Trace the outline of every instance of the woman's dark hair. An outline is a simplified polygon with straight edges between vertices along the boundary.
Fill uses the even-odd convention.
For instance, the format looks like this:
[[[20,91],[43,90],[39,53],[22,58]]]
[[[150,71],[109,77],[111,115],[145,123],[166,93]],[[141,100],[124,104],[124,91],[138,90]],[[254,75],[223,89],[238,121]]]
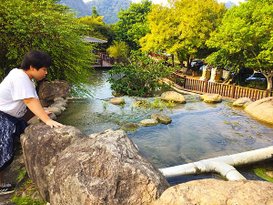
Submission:
[[[48,54],[41,51],[35,50],[28,52],[24,57],[24,58],[21,64],[21,68],[24,70],[28,70],[30,67],[31,66],[37,69],[44,67],[48,68],[51,64],[51,58]]]

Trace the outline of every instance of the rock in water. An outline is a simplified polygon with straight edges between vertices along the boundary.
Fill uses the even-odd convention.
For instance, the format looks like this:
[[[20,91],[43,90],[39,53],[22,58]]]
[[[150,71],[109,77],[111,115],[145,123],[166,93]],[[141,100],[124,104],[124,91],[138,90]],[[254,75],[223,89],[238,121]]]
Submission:
[[[157,113],[156,114],[152,114],[151,117],[151,118],[156,120],[160,123],[164,124],[168,124],[172,122],[172,119],[168,116],[163,114]]]
[[[186,101],[183,95],[177,92],[173,91],[169,91],[162,93],[161,98],[161,100],[170,101],[172,101],[178,103],[186,103]]]
[[[273,124],[273,97],[267,97],[269,98],[264,98],[256,101],[252,103],[245,108],[245,111],[252,116],[257,119],[270,124]]]
[[[209,103],[218,103],[222,102],[222,98],[221,95],[217,94],[206,93],[206,94],[201,95],[201,98],[204,102]]]

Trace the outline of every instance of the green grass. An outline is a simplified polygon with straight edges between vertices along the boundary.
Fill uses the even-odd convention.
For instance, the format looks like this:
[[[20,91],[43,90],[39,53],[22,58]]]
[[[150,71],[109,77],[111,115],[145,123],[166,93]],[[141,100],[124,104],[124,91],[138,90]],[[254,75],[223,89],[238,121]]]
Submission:
[[[273,182],[273,178],[267,175],[266,172],[266,171],[270,171],[264,168],[256,168],[253,170],[256,175],[261,178],[269,182]]]

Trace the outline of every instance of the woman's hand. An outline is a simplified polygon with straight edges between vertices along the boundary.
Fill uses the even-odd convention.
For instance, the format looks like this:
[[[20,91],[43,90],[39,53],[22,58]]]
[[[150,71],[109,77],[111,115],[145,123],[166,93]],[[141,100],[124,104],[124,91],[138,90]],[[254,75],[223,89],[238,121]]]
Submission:
[[[52,112],[45,109],[46,114],[48,115],[52,114]]]
[[[64,127],[64,125],[55,121],[50,118],[41,105],[39,99],[33,98],[28,98],[23,100],[26,105],[32,112],[33,113],[47,125],[51,127],[51,128],[56,127]]]
[[[48,120],[44,123],[52,128],[57,127],[55,128],[60,127],[64,127],[64,125],[58,122],[51,119]]]

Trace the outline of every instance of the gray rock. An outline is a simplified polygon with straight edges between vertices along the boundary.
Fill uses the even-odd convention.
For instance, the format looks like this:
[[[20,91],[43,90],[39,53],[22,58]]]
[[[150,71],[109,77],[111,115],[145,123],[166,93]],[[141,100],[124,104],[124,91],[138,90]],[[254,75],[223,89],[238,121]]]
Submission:
[[[26,167],[28,174],[33,181],[36,185],[39,190],[42,197],[47,201],[49,201],[49,196],[48,187],[49,183],[48,178],[54,170],[58,157],[62,150],[63,150],[78,139],[84,136],[79,130],[75,128],[70,126],[66,126],[62,128],[52,128],[42,123],[40,123],[35,125],[31,125],[26,128],[25,133],[21,137],[21,141],[23,152],[24,159]]]
[[[252,100],[250,98],[244,97],[242,98],[240,98],[235,101],[234,101],[232,105],[236,107],[245,107],[251,103],[252,103]]]
[[[158,121],[154,119],[145,119],[140,121],[140,125],[145,126],[153,126],[158,124]]]
[[[122,131],[123,130],[128,131],[134,131],[138,129],[139,127],[139,125],[135,123],[127,123],[121,126]]]
[[[205,94],[204,94],[200,96],[203,101],[207,103],[217,103],[222,102],[222,96],[218,94],[207,93]]]
[[[29,124],[33,124],[31,125],[37,124],[41,122],[39,118],[37,116],[33,116],[30,120],[29,119],[27,123]]]
[[[55,81],[49,82],[50,81],[45,81],[40,84],[38,93],[39,97],[40,100],[43,106],[48,106],[53,103],[55,98],[62,97],[64,98],[67,97],[70,91],[70,87],[68,83],[69,82],[56,80]]]
[[[63,110],[59,107],[51,107],[52,106],[43,109],[47,110],[45,111],[51,112],[58,116],[59,115],[61,114]]]
[[[120,97],[114,97],[116,98],[112,98],[110,99],[110,103],[111,103],[115,105],[121,105],[125,103],[125,102],[124,98]]]
[[[270,124],[273,124],[273,97],[267,97],[269,98],[264,98],[256,101],[252,103],[245,108],[245,111],[252,116],[257,119]]]
[[[169,124],[173,121],[172,120],[169,116],[163,114],[157,113],[156,114],[152,114],[151,117],[151,118],[156,120],[160,123],[165,124]]]
[[[77,205],[88,204],[130,204],[148,204],[157,199],[164,190],[169,186],[163,175],[144,158],[140,156],[136,147],[126,135],[124,131],[119,130],[115,131],[110,130],[88,136],[83,135],[80,131],[73,127],[68,126],[61,128],[50,129],[47,125],[40,123],[36,125],[30,125],[21,137],[21,142],[23,149],[23,154],[26,167],[28,174],[35,184],[43,199],[47,201],[52,205],[69,204]]]
[[[173,91],[168,91],[161,94],[161,100],[170,101],[172,101],[178,103],[186,103],[186,101],[183,95],[177,92]]]
[[[80,140],[63,151],[56,167],[50,181],[50,205],[71,204],[75,205],[92,204],[109,204],[114,205],[149,204],[157,198],[169,186],[162,174],[150,164],[147,160],[140,156],[135,146],[122,130],[117,131],[107,130],[106,132],[91,135],[89,138]]]
[[[203,180],[196,180],[174,186],[166,190],[161,196],[159,200],[155,201],[152,205],[194,205],[198,204],[207,205],[236,205],[234,204],[243,205],[250,205],[254,204],[265,205],[273,205],[273,184],[269,182],[255,181],[225,181],[213,179],[205,179]]]

